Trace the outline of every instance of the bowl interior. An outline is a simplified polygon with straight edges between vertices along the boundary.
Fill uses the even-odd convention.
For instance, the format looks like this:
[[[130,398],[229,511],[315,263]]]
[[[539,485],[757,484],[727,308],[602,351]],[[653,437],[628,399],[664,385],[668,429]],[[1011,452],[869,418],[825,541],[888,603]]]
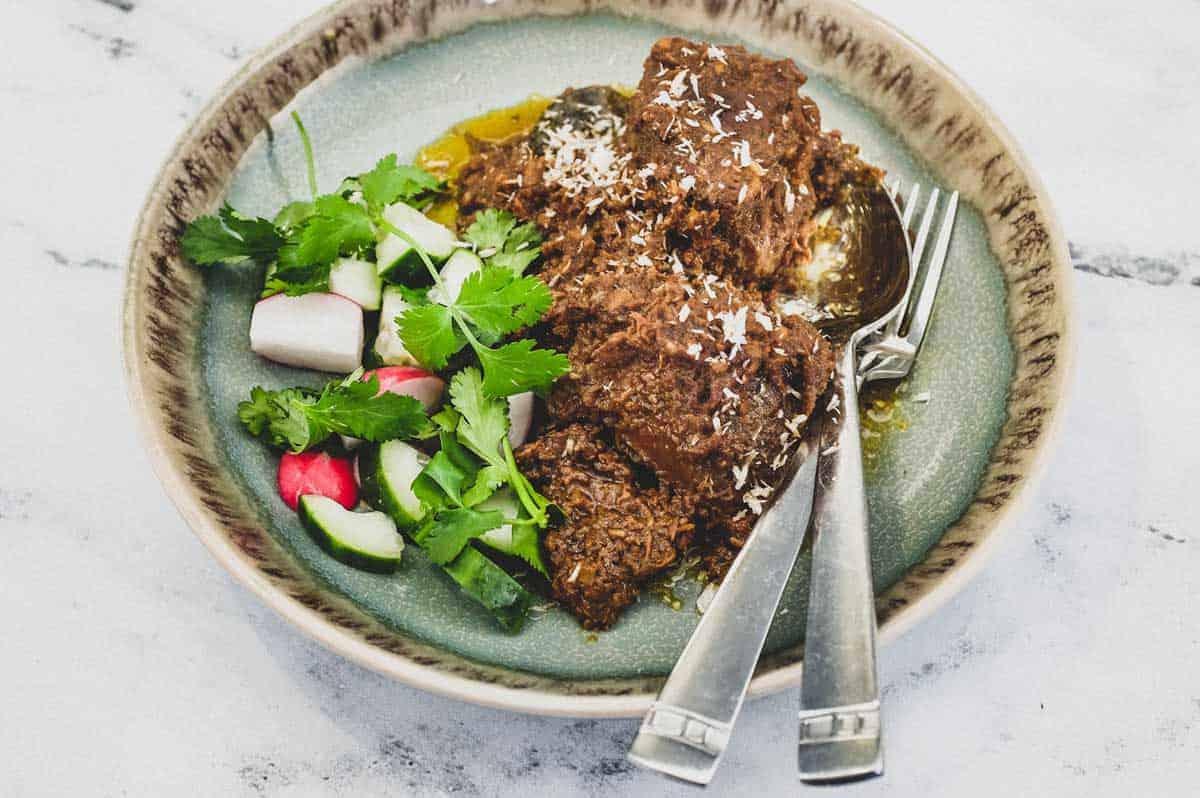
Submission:
[[[327,377],[271,364],[250,354],[246,332],[260,274],[228,267],[206,275],[198,352],[201,393],[211,419],[223,465],[247,492],[263,525],[314,575],[390,628],[478,662],[559,678],[588,679],[655,675],[668,672],[698,620],[693,604],[699,586],[683,579],[674,589],[682,608],[677,611],[647,592],[612,631],[589,636],[565,612],[541,611],[520,635],[504,634],[411,546],[399,574],[381,577],[344,567],[319,551],[275,493],[275,455],[245,434],[236,420],[235,406],[255,386],[319,385]],[[1014,362],[1003,268],[989,246],[984,217],[969,204],[961,209],[949,261],[926,346],[901,401],[876,413],[885,432],[867,474],[876,587],[881,593],[917,564],[974,499],[1006,419]],[[552,95],[567,87],[598,83],[635,84],[652,41],[676,30],[653,23],[603,13],[577,17],[536,17],[480,25],[378,60],[354,60],[326,74],[287,107],[301,114],[314,142],[320,186],[329,191],[343,175],[365,171],[384,153],[397,151],[404,160],[456,121],[538,94]],[[274,136],[259,136],[242,159],[228,190],[228,199],[242,211],[267,215],[306,192],[302,148],[282,113],[271,120]],[[826,127],[842,129],[847,140],[860,144],[865,158],[905,183],[936,184],[928,168],[890,128],[855,99],[810,71],[808,90],[820,106]],[[767,643],[769,653],[793,647],[803,638],[808,568],[807,552],[798,564]]]

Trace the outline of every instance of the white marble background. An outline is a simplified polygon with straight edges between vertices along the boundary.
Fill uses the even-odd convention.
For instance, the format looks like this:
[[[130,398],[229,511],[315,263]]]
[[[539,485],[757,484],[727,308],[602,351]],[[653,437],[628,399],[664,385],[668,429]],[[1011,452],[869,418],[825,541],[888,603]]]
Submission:
[[[0,5],[0,181],[0,251],[9,259],[0,301],[4,386],[0,415],[0,604],[3,614],[0,696],[0,795],[686,795],[694,790],[630,769],[622,757],[635,723],[556,720],[508,715],[422,694],[351,665],[303,638],[230,580],[186,528],[155,481],[135,434],[121,379],[117,325],[122,276],[133,220],[157,166],[208,95],[258,47],[319,6],[319,0],[10,0]],[[869,1],[868,5],[920,40],[968,81],[1007,121],[1045,179],[1077,251],[1078,383],[1051,466],[990,568],[953,602],[881,654],[890,761],[885,778],[839,791],[852,796],[1181,796],[1197,794],[1200,777],[1200,538],[1196,507],[1200,436],[1200,216],[1189,192],[1200,184],[1200,65],[1195,38],[1200,16],[1196,0],[970,3]],[[711,794],[794,794],[794,691],[750,704]]]

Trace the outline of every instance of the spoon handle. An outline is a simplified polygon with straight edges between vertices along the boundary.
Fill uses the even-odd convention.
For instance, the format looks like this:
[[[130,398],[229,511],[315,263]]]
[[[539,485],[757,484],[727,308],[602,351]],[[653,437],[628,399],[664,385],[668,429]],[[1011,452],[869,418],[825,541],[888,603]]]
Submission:
[[[805,535],[811,513],[817,458],[815,451],[807,456],[785,491],[761,519],[731,567],[642,724],[628,755],[631,762],[699,784],[707,784],[715,771],[741,707],[771,623]]]
[[[883,771],[875,644],[876,624],[868,535],[868,518],[864,489],[854,344],[845,347],[839,358],[840,406],[824,415],[824,447],[819,462],[813,526],[814,544],[801,693],[799,767],[802,779],[819,781],[877,775]]]

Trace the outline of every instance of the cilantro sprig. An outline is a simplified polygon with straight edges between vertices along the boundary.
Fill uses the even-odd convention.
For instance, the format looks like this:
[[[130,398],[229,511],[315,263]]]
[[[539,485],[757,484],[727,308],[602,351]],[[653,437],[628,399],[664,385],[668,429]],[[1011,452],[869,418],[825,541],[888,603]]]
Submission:
[[[521,559],[543,575],[548,572],[541,556],[538,530],[545,529],[551,521],[551,502],[538,492],[518,468],[508,436],[509,420],[506,401],[487,395],[479,371],[469,366],[456,374],[449,385],[450,405],[432,418],[440,431],[441,449],[426,465],[413,484],[413,490],[427,510],[425,521],[414,536],[434,561],[444,565],[457,556],[472,541],[506,524],[512,532],[501,551]],[[512,491],[520,507],[518,517],[509,518],[486,504],[505,485]]]
[[[483,392],[490,397],[503,397],[532,390],[544,395],[558,378],[571,368],[566,356],[552,350],[536,349],[532,340],[524,339],[495,347],[504,337],[537,322],[553,302],[548,286],[536,277],[520,276],[526,266],[540,255],[540,235],[531,224],[516,225],[511,213],[491,210],[480,213],[465,235],[484,258],[484,267],[466,279],[455,300],[446,304],[434,303],[410,309],[397,320],[398,333],[407,350],[426,367],[437,370],[445,367],[450,358],[469,344],[483,367]],[[419,256],[443,297],[449,296],[439,272],[424,249],[404,231],[381,218],[383,228],[407,242]]]
[[[490,265],[501,266],[509,269],[519,277],[524,271],[540,254],[541,234],[533,223],[517,224],[515,217],[508,212],[495,209],[486,209],[477,214],[475,219],[465,232],[466,239],[476,247],[477,253]]]
[[[303,144],[310,199],[287,203],[272,220],[244,217],[227,204],[214,216],[203,216],[187,226],[179,242],[183,256],[197,266],[250,261],[270,267],[263,296],[283,292],[293,295],[328,290],[329,269],[340,256],[368,257],[376,242],[376,233],[384,207],[399,201],[416,206],[444,191],[444,182],[414,165],[399,164],[396,154],[386,155],[368,172],[345,179],[336,192],[322,195],[318,193],[312,142],[298,114],[291,114]]]
[[[320,392],[299,388],[270,391],[258,386],[252,389],[250,399],[239,404],[238,417],[249,432],[276,447],[301,452],[321,444],[335,433],[375,442],[401,438],[423,437],[432,433],[432,427],[421,403],[416,398],[381,391],[375,374],[364,380],[360,368],[342,380],[331,381]]]
[[[180,241],[181,251],[188,260],[197,265],[209,265],[222,262],[233,263],[248,261],[264,264],[274,260],[278,251],[285,241],[284,235],[269,220],[242,216],[226,202],[215,216],[201,217],[189,225]]]

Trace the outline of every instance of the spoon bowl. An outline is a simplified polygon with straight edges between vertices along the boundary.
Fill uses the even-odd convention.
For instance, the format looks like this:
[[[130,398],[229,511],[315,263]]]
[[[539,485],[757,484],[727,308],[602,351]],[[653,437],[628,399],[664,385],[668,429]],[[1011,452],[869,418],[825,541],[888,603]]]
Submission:
[[[815,287],[817,295],[809,298],[819,307],[838,308],[836,313],[815,323],[821,331],[833,344],[842,345],[858,340],[881,327],[901,310],[909,279],[910,259],[908,238],[901,220],[901,213],[893,198],[882,185],[857,185],[850,190],[841,211],[842,249],[850,267],[838,281],[820,280]]]

